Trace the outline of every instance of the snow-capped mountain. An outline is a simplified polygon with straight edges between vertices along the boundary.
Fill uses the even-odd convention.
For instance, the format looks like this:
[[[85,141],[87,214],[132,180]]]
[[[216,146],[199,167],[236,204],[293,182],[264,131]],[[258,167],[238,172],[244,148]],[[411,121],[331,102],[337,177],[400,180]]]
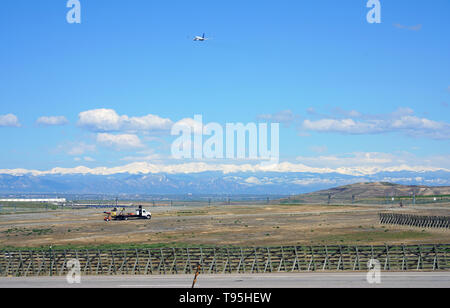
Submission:
[[[422,185],[441,186],[450,185],[450,172],[442,171],[413,172],[408,171],[400,171],[396,172],[382,172],[370,175],[357,176],[334,173],[282,172],[240,172],[236,173],[206,172],[186,174],[172,174],[168,173],[148,174],[138,174],[120,173],[108,175],[76,174],[52,174],[40,175],[24,174],[20,175],[0,174],[0,193],[4,194],[13,193],[74,193],[97,194],[187,194],[278,194],[287,195],[305,193],[350,184],[364,182],[389,182],[407,185]]]

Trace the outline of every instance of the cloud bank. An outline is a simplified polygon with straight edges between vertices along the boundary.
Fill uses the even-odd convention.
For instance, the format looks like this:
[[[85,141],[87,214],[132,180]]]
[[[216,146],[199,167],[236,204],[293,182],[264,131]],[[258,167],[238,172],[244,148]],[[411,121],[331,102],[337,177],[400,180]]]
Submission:
[[[18,118],[13,114],[7,114],[5,115],[0,115],[0,127],[20,127],[20,124]]]
[[[118,150],[134,149],[143,148],[144,146],[138,136],[131,134],[122,134],[116,135],[105,133],[99,133],[97,136],[97,142],[105,146],[114,148]]]
[[[354,135],[372,134],[393,133],[401,133],[413,137],[419,137],[443,140],[450,139],[450,124],[445,122],[439,122],[414,115],[414,111],[408,108],[400,108],[394,112],[384,115],[365,115],[354,111],[345,115],[348,116],[343,118],[337,117],[331,117],[314,120],[307,119],[302,122],[301,131],[309,131],[323,133],[336,133]]]
[[[56,126],[65,125],[69,123],[69,121],[63,116],[45,116],[38,118],[36,122],[38,125],[47,126]]]
[[[126,115],[119,115],[115,110],[109,109],[97,109],[93,110],[85,111],[79,114],[78,126],[90,131],[95,132],[155,132],[168,131],[172,127],[173,123],[170,119],[165,119],[155,115],[150,114],[140,117],[130,117]]]

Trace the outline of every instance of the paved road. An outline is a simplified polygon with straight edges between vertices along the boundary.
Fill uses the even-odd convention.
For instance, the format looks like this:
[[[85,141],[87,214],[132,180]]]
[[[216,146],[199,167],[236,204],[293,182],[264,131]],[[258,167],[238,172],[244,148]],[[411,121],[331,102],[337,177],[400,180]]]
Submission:
[[[350,288],[413,288],[450,288],[450,272],[415,273],[411,272],[405,273],[396,273],[390,272],[381,274],[381,284],[369,284],[366,279],[366,273],[310,273],[247,275],[200,275],[196,287],[201,288],[333,288],[337,287]],[[178,275],[176,276],[108,276],[98,277],[90,276],[81,278],[81,284],[68,284],[65,277],[19,278],[0,278],[0,288],[100,288],[191,288],[193,278],[192,275]]]

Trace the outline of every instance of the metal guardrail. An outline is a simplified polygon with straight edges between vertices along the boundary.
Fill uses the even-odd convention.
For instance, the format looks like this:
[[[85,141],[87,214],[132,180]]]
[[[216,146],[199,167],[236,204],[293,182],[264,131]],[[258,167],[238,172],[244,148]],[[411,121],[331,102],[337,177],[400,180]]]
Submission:
[[[381,224],[387,224],[408,226],[424,228],[435,228],[450,229],[450,217],[446,216],[424,216],[408,214],[390,213],[380,213],[379,216]]]
[[[228,248],[172,248],[150,249],[120,250],[57,250],[35,251],[0,251],[0,276],[10,276],[14,277],[29,276],[56,276],[65,275],[69,270],[67,266],[69,260],[74,259],[79,261],[82,275],[152,275],[175,274],[193,274],[201,264],[201,272],[210,274],[237,273],[303,272],[316,271],[359,271],[368,270],[368,261],[372,259],[378,260],[385,271],[432,270],[450,270],[450,261],[447,256],[450,252],[450,244],[439,245],[391,246],[387,245],[377,246],[300,246],[278,247]]]

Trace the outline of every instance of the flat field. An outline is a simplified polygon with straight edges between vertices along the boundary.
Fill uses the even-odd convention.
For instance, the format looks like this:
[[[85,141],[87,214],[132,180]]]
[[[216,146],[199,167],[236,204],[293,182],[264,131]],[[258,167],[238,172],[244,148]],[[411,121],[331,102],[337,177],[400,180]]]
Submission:
[[[44,209],[34,212],[0,213],[0,248],[10,247],[19,248],[39,247],[80,248],[120,248],[172,246],[176,247],[193,246],[269,246],[292,245],[358,245],[395,244],[450,243],[450,231],[446,230],[380,225],[378,219],[378,213],[384,211],[397,211],[403,213],[430,215],[448,215],[450,211],[450,204],[428,205],[403,208],[375,205],[304,205],[300,204],[228,205],[206,206],[145,206],[153,215],[152,220],[122,221],[105,222],[103,218],[105,209]]]

